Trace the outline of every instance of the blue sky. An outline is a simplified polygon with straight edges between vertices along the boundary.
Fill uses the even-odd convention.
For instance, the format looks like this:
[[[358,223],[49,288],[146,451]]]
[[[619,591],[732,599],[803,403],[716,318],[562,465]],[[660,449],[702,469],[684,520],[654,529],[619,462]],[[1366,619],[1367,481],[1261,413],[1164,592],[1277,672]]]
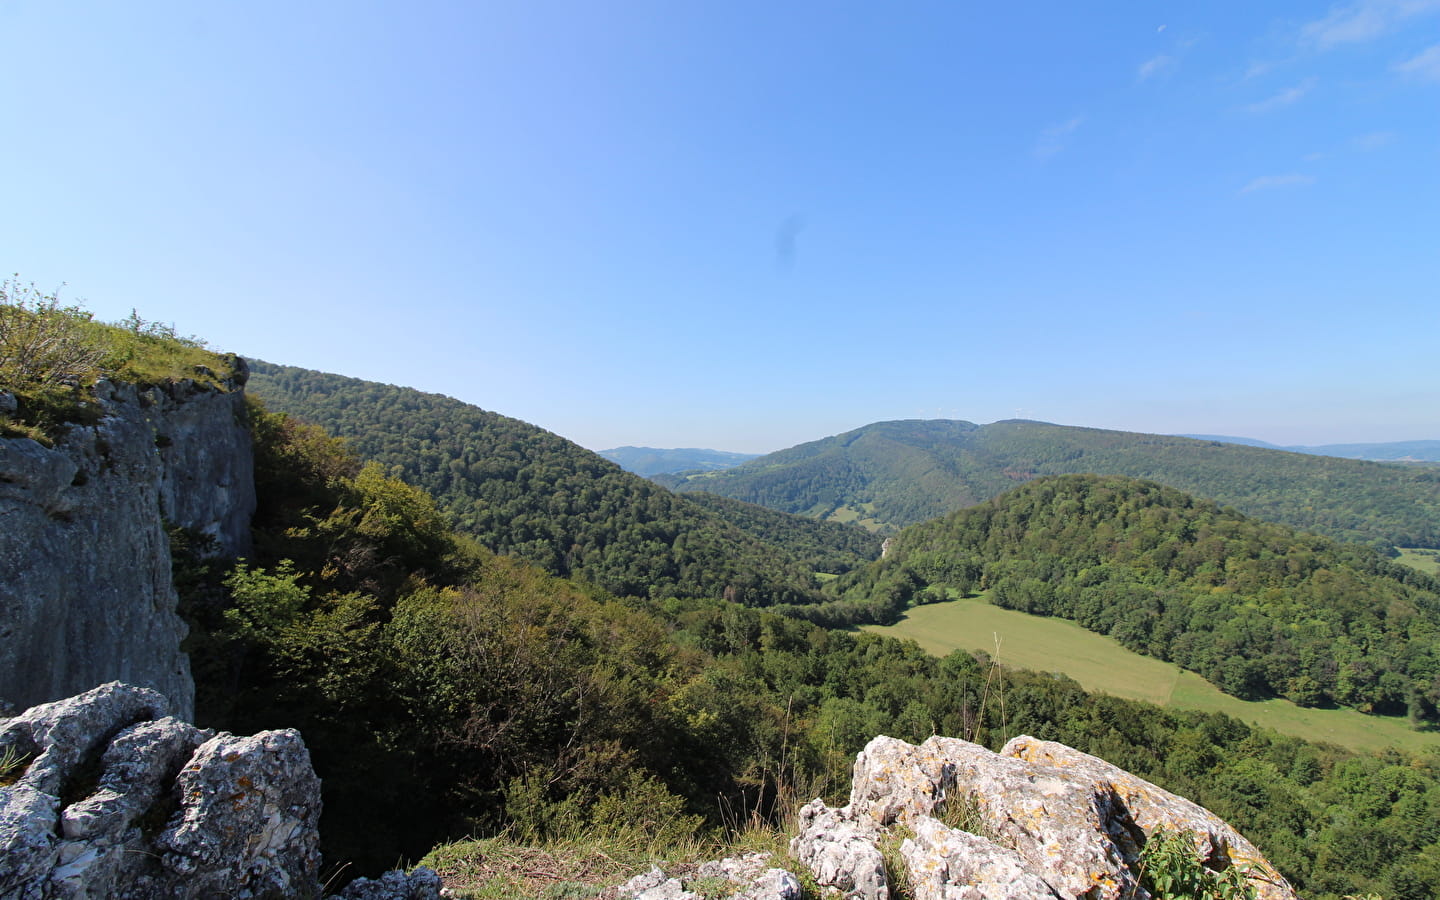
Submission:
[[[1361,0],[1351,3],[1149,3],[517,2],[133,3],[0,0],[0,168],[7,214],[0,218],[0,267],[118,320],[133,308],[225,351],[441,392],[538,424],[595,449],[627,444],[769,451],[889,418],[942,417],[984,422],[1016,416],[1098,427],[1246,435],[1285,444],[1440,437],[1440,0]]]

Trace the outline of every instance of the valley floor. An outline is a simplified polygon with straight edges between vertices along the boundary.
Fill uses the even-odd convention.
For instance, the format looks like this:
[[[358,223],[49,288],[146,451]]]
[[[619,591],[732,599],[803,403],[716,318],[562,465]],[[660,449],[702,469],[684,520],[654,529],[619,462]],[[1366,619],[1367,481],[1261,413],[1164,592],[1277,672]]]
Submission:
[[[916,607],[894,626],[864,626],[865,630],[914,640],[929,653],[942,657],[954,650],[983,651],[1009,667],[1066,674],[1089,690],[1176,708],[1220,712],[1248,722],[1313,741],[1323,741],[1362,751],[1397,747],[1412,751],[1440,748],[1440,733],[1413,731],[1404,717],[1373,716],[1346,709],[1302,708],[1282,698],[1253,703],[1227,695],[1196,674],[1126,649],[1113,639],[1089,631],[1068,620],[1036,616],[992,606],[983,596]]]

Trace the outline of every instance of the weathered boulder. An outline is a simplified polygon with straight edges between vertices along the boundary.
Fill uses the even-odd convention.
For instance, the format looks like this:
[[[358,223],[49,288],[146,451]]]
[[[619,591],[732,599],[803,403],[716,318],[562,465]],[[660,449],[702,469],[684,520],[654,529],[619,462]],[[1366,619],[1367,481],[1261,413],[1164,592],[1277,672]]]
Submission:
[[[1150,896],[1140,884],[1140,852],[1157,830],[1194,833],[1197,863],[1217,873],[1239,865],[1261,900],[1296,900],[1293,890],[1256,849],[1229,825],[1202,808],[1100,760],[1064,746],[1027,737],[1015,738],[1000,755],[961,739],[933,737],[918,746],[883,736],[875,738],[857,757],[849,805],[833,810],[817,800],[803,808],[791,853],[811,868],[818,881],[856,898],[885,897],[883,860],[877,846],[891,828],[910,829],[899,849],[918,899],[991,900],[1020,896],[1118,900]]]
[[[155,691],[114,682],[69,699],[39,706],[0,724],[0,750],[21,761],[0,790],[0,896],[22,900],[58,898],[116,898],[120,900],[214,897],[285,898],[318,893],[320,787],[303,744],[295,731],[273,731],[246,738],[203,731],[168,715],[168,702]]]
[[[27,438],[0,438],[0,600],[0,697],[20,708],[65,697],[115,679],[151,687],[170,697],[180,718],[192,719],[193,683],[180,643],[187,629],[176,613],[167,524],[201,534],[214,554],[239,557],[248,551],[250,517],[254,511],[253,454],[242,394],[233,378],[229,393],[187,381],[146,390],[102,380],[93,389],[101,416],[94,425],[74,425],[49,448]]]
[[[831,809],[817,798],[799,811],[799,832],[790,845],[791,855],[810,868],[821,885],[838,889],[848,898],[859,900],[889,900],[890,893],[883,856],[877,846],[881,828],[866,816],[855,817],[849,807],[839,810]]]
[[[738,857],[727,858],[702,864],[696,872],[698,878],[723,878],[739,886],[737,892],[730,895],[731,900],[800,900],[802,893],[800,882],[791,872],[771,865],[772,857],[767,853],[753,853]]]

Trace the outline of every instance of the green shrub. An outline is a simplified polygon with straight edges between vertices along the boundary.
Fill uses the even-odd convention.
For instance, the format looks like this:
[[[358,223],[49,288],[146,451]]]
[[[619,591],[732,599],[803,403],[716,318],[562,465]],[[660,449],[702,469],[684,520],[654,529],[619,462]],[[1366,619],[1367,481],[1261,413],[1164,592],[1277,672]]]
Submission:
[[[1243,867],[1235,865],[1218,872],[1207,868],[1196,855],[1194,836],[1191,832],[1171,832],[1160,828],[1150,836],[1141,852],[1140,863],[1141,884],[1158,900],[1254,900],[1255,892]]]

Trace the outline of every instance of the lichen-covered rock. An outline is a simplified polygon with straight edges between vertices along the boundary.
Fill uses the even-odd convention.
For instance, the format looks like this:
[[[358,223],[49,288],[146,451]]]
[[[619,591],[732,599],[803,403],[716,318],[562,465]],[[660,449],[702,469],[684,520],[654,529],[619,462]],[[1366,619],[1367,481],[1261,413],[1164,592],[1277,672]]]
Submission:
[[[72,698],[40,706],[0,723],[0,749],[25,761],[12,784],[0,788],[0,897],[24,900],[87,898],[126,900],[214,897],[285,898],[318,894],[320,787],[304,745],[295,731],[264,732],[248,739],[204,731],[168,715],[169,701],[152,690],[128,685],[108,684]]]
[[[879,736],[872,740],[857,756],[853,769],[849,809],[857,816],[864,816],[880,827],[930,814],[944,801],[955,782],[955,767],[961,758],[951,758],[929,742],[918,746],[886,736]],[[980,753],[989,753],[982,746],[967,745]],[[945,750],[955,753],[958,748],[946,746]]]
[[[1138,887],[1136,876],[1113,834],[1127,829],[1128,819],[1112,792],[1087,783],[1069,782],[1061,771],[993,753],[978,745],[958,739],[931,737],[922,746],[923,752],[946,759],[955,782],[947,801],[971,808],[984,835],[1003,847],[1014,850],[1059,896],[1114,900],[1134,896]]]
[[[875,738],[857,757],[849,805],[832,810],[817,799],[800,811],[801,834],[792,843],[792,853],[812,868],[821,883],[839,888],[852,897],[877,896],[875,877],[884,885],[882,858],[876,846],[889,829],[905,825],[914,833],[900,845],[916,897],[925,900],[995,900],[1014,897],[1058,897],[1067,900],[1143,900],[1150,895],[1139,884],[1140,850],[1157,829],[1195,832],[1196,860],[1217,871],[1243,865],[1261,900],[1295,900],[1294,892],[1250,843],[1212,813],[1107,763],[1058,744],[1017,737],[999,755],[968,741],[934,736],[918,746],[883,736]],[[940,817],[964,826],[961,830],[941,824]]]
[[[120,732],[101,758],[102,775],[93,794],[62,809],[58,863],[50,876],[49,897],[133,897],[133,887],[153,880],[153,847],[147,833],[159,828],[177,804],[172,784],[176,773],[188,760],[198,745],[212,734],[168,716],[157,721],[137,723]]]
[[[440,900],[442,881],[433,870],[425,867],[418,867],[409,873],[396,870],[388,872],[375,879],[359,878],[352,882],[336,895],[337,900]]]
[[[680,879],[670,877],[658,866],[653,865],[651,869],[632,878],[618,888],[618,895],[625,900],[698,900],[697,895],[685,890]]]
[[[136,386],[101,381],[94,390],[102,416],[94,425],[74,425],[49,448],[26,438],[0,438],[0,589],[0,696],[19,707],[52,701],[116,679],[153,688],[170,698],[180,719],[193,718],[193,686],[187,658],[179,646],[187,630],[176,612],[167,524],[196,532],[211,540],[213,553],[235,557],[248,552],[249,521],[255,507],[251,437],[245,422],[244,397],[233,380],[231,393],[183,383],[139,391]]]
[[[1025,860],[1016,853],[978,836],[947,827],[933,818],[923,817],[913,823],[914,836],[901,843],[900,852],[906,865],[914,900],[1040,900],[1057,896],[1045,881],[1027,869]]]
[[[313,889],[320,867],[318,824],[321,809],[320,784],[298,731],[290,729],[264,732],[246,738],[222,733],[202,744],[176,778],[181,811],[155,842],[165,869],[194,897],[233,895],[286,898]]]
[[[1236,864],[1248,869],[1258,900],[1291,900],[1295,895],[1289,884],[1248,840],[1221,818],[1189,800],[1169,792],[1105,761],[1058,743],[1022,736],[1010,740],[1001,751],[1002,755],[1061,770],[1067,780],[1091,785],[1096,792],[1112,792],[1124,807],[1129,820],[1143,835],[1138,843],[1132,829],[1117,829],[1113,835],[1129,861],[1136,861],[1143,841],[1158,830],[1191,833],[1194,837],[1197,857],[1217,871]]]
[[[731,900],[800,900],[802,893],[800,882],[791,872],[771,866],[772,856],[767,853],[753,853],[738,857],[727,858],[702,864],[697,871],[697,878],[724,878],[740,886],[737,892],[731,895]]]
[[[880,830],[872,821],[864,817],[857,819],[851,815],[849,808],[838,810],[830,808],[817,798],[799,811],[799,834],[791,841],[790,851],[793,856],[811,869],[820,885],[836,888],[853,900],[889,900],[889,886],[885,871],[883,857],[877,846]]]
[[[0,895],[22,897],[121,897],[150,859],[142,828],[165,803],[164,787],[207,733],[168,716],[169,702],[154,691],[113,682],[64,700],[35,707],[0,724],[0,749],[27,761],[15,782],[0,793]],[[62,801],[72,795],[80,798],[66,807]]]

